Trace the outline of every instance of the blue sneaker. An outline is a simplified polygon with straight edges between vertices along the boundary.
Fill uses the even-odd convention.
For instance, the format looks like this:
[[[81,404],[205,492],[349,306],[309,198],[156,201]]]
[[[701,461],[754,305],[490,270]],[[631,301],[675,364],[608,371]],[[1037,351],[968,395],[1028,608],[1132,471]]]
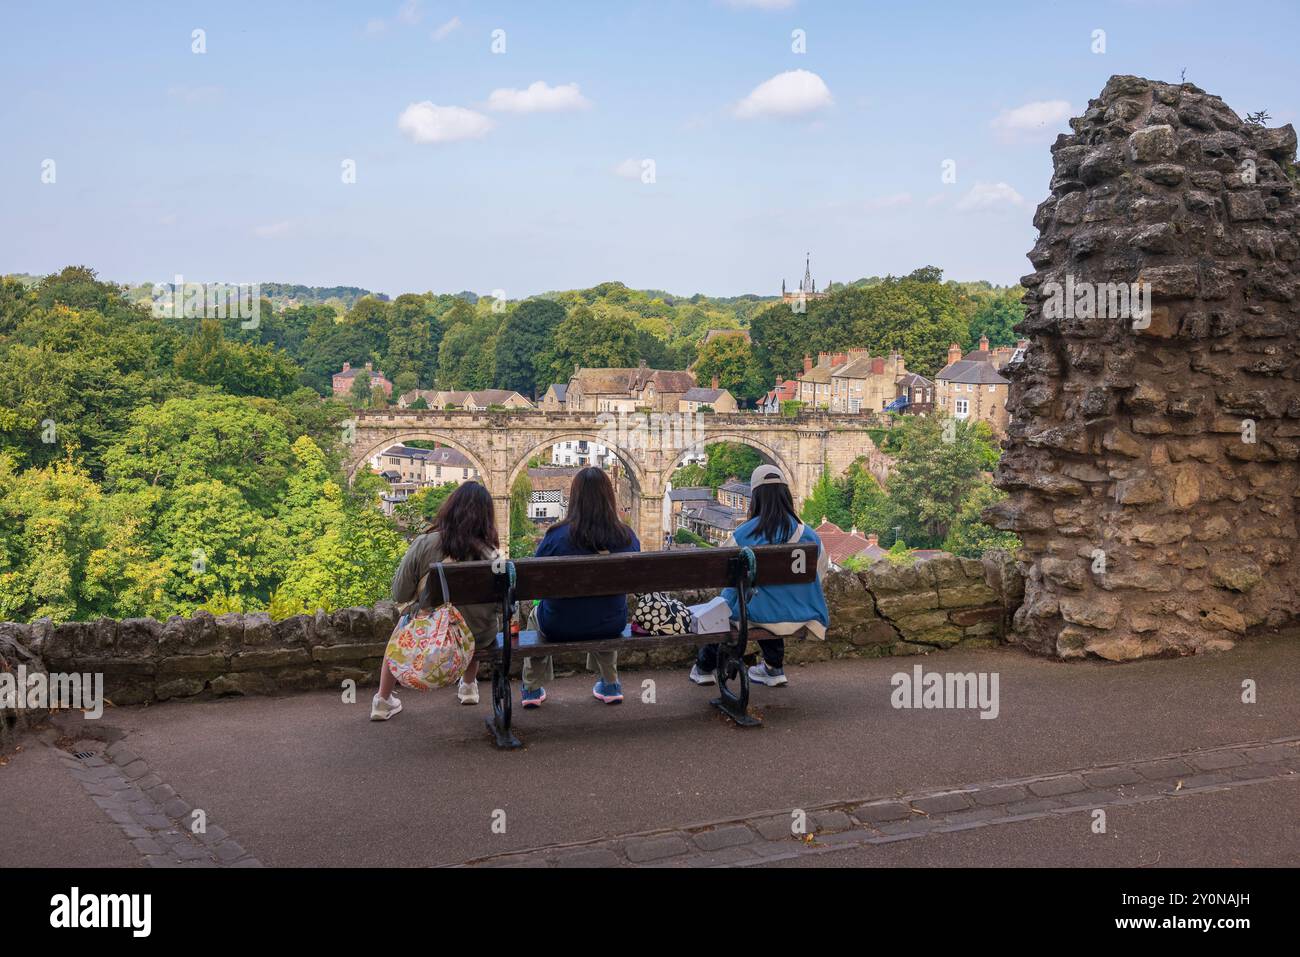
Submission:
[[[521,688],[521,703],[524,708],[538,708],[546,699],[545,688],[540,687],[532,690],[525,688]]]
[[[598,680],[593,688],[593,696],[599,700],[607,704],[615,704],[623,701],[623,696],[621,690],[621,683],[617,682],[607,683],[602,680]]]

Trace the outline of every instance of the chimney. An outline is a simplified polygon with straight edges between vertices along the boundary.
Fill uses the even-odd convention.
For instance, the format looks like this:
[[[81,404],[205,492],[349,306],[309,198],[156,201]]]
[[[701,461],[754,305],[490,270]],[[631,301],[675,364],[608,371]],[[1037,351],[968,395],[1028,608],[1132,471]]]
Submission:
[[[343,363],[342,370],[343,372],[347,372],[351,370],[350,362],[346,361]]]
[[[989,352],[989,341],[986,335],[981,335],[979,342],[979,350],[982,352]]]
[[[907,371],[905,365],[905,359],[901,353],[895,353],[896,371],[896,375],[899,376],[906,375]]]
[[[873,533],[867,536],[868,547],[873,547],[878,546],[878,535]]]
[[[951,343],[948,352],[948,363],[951,364],[960,360],[962,355],[960,346],[955,343]]]
[[[877,357],[872,360],[872,367],[871,365],[872,375],[877,376],[884,374],[885,360],[883,357]]]
[[[719,379],[716,374],[711,377],[711,388],[715,391],[719,389]]]
[[[803,370],[805,374],[811,371],[813,366],[813,361],[810,355],[805,354],[803,361]]]
[[[850,535],[854,536],[858,535],[858,531],[855,524],[851,526]]]
[[[373,370],[373,366],[372,362],[368,361],[365,364],[365,370],[369,372]]]
[[[844,353],[833,353],[831,359],[831,363],[832,367],[837,367],[846,363],[847,361],[847,355]]]
[[[818,366],[824,366],[828,361],[828,354],[825,352],[820,352],[819,350],[817,362]]]

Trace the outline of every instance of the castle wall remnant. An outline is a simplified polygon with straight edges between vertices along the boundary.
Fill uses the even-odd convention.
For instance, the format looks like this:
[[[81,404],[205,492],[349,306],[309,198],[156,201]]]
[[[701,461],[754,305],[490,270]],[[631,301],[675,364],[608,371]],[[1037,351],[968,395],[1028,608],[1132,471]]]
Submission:
[[[1016,640],[1037,651],[1067,658],[1094,655],[1113,660],[1223,648],[1251,629],[1282,625],[1300,609],[1300,567],[1294,561],[1300,449],[1300,358],[1298,354],[1296,132],[1290,125],[1274,130],[1240,118],[1223,101],[1195,87],[1117,75],[1054,145],[1051,193],[1033,218],[1041,237],[1028,255],[1036,271],[1023,279],[1027,315],[1019,329],[1031,341],[1023,362],[1009,374],[1011,423],[995,482],[1011,495],[985,517],[1022,537],[1026,597],[1016,617]]]

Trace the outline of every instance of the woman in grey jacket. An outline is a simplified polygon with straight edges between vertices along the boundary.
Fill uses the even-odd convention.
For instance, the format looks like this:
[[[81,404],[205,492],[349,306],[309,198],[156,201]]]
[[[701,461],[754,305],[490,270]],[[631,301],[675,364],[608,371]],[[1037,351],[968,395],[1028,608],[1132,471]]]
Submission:
[[[395,574],[391,589],[393,601],[412,604],[407,613],[415,611],[415,601],[428,601],[428,594],[416,596],[420,580],[437,562],[491,560],[499,553],[491,495],[479,482],[466,482],[457,488],[442,505],[429,527],[411,543]],[[474,636],[477,651],[486,650],[494,644],[500,627],[499,606],[493,603],[461,605],[450,596]],[[401,701],[392,693],[397,681],[386,663],[381,671],[380,687],[372,702],[371,720],[386,720],[401,711]],[[473,705],[479,702],[477,684],[478,656],[470,664],[457,689],[458,700],[463,704]]]

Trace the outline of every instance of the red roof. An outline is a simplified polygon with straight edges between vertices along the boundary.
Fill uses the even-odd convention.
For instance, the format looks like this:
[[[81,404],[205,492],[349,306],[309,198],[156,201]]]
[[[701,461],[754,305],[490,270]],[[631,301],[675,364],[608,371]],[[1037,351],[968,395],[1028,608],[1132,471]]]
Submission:
[[[887,550],[870,543],[868,539],[855,531],[846,532],[824,518],[822,522],[815,529],[825,548],[831,564],[839,565],[852,556],[860,556],[872,561],[885,555]]]

